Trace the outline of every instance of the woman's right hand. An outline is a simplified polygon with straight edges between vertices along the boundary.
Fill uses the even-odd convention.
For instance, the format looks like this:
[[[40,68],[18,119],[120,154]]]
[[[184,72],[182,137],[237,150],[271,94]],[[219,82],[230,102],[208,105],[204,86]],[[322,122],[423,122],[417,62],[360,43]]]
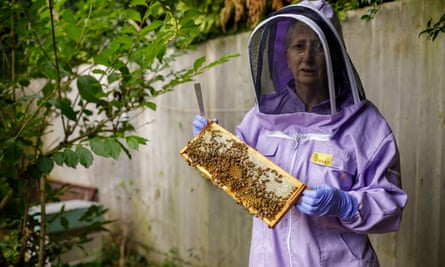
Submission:
[[[198,135],[201,130],[208,124],[208,119],[201,115],[196,115],[193,121],[193,136],[194,136]],[[214,118],[211,120],[217,123],[218,123],[218,119]]]

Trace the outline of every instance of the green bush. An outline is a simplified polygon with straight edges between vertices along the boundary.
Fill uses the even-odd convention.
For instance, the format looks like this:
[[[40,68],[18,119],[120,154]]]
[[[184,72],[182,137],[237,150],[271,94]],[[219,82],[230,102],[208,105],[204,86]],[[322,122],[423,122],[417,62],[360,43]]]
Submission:
[[[131,158],[130,150],[138,150],[139,145],[146,145],[146,137],[133,135],[134,127],[126,117],[133,111],[144,109],[156,110],[153,99],[165,93],[172,92],[177,85],[191,81],[197,75],[216,65],[227,61],[235,55],[227,55],[209,64],[204,57],[196,59],[193,65],[186,69],[174,70],[171,66],[177,57],[193,48],[192,42],[200,33],[193,9],[176,10],[175,1],[149,1],[135,0],[129,1],[87,0],[12,0],[0,2],[0,51],[1,55],[0,92],[0,266],[43,266],[44,260],[55,258],[61,249],[50,242],[45,244],[46,219],[43,215],[40,223],[35,221],[27,214],[30,207],[39,203],[43,208],[48,200],[58,196],[48,191],[46,180],[55,165],[75,168],[79,166],[90,167],[95,156],[109,157],[117,160],[122,152]],[[56,124],[64,131],[55,143],[46,144],[44,137]],[[30,88],[35,80],[43,81],[44,85],[40,88]],[[35,231],[37,224],[42,231]]]

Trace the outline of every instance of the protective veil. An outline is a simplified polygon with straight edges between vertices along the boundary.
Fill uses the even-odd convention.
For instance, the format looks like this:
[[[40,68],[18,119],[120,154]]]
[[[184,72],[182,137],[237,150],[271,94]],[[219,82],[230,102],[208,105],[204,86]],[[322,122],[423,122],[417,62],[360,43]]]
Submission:
[[[325,1],[304,1],[296,5],[287,6],[268,17],[253,30],[249,42],[249,57],[256,101],[256,105],[246,115],[237,129],[237,135],[245,142],[259,151],[310,187],[325,184],[347,192],[356,198],[358,203],[358,213],[348,222],[332,216],[307,216],[293,207],[272,230],[260,220],[254,217],[250,255],[250,266],[330,266],[378,266],[377,257],[367,237],[367,233],[384,233],[398,230],[403,209],[408,198],[401,188],[398,148],[391,129],[373,104],[366,100],[361,83],[344,46],[340,25],[331,7]],[[327,85],[330,98],[320,103],[307,112],[303,103],[296,93],[296,85],[286,57],[286,38],[289,26],[297,22],[304,24],[315,32],[322,47],[325,58]]]
[[[341,35],[340,24],[331,7],[322,1],[314,1],[315,3],[304,2],[298,5],[288,6],[270,16],[255,28],[250,37],[249,46],[250,63],[257,101],[261,112],[268,113],[283,113],[292,112],[288,110],[280,110],[284,105],[279,105],[289,87],[293,87],[292,83],[293,77],[286,60],[286,36],[289,28],[293,23],[298,22],[305,24],[316,33],[323,47],[325,58],[330,98],[329,104],[331,113],[336,113],[351,97],[355,103],[360,102],[364,97],[360,81],[346,52]]]

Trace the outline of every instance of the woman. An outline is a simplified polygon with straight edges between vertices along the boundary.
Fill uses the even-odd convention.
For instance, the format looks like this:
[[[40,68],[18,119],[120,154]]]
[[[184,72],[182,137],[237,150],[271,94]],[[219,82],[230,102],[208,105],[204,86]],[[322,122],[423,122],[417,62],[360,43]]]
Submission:
[[[399,155],[397,145],[390,127],[374,105],[365,98],[360,81],[344,47],[340,25],[331,7],[325,1],[304,1],[299,4],[285,7],[261,22],[252,32],[249,42],[249,56],[257,103],[245,116],[237,130],[238,137],[310,187],[272,230],[258,218],[253,218],[252,235],[250,254],[250,266],[330,266],[379,266],[377,257],[366,234],[398,231],[403,210],[407,201],[407,195],[401,188]],[[197,116],[194,121],[194,132],[199,131],[207,123],[204,118]]]

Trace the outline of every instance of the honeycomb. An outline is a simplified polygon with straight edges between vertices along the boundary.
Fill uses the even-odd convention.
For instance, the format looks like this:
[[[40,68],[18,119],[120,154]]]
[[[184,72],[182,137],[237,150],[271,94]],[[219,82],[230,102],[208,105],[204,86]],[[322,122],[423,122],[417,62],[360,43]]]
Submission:
[[[180,155],[187,161],[189,165],[197,169],[216,186],[222,189],[251,214],[261,219],[272,229],[292,205],[306,187],[302,182],[289,174],[274,163],[216,123],[209,121],[208,125],[180,151]]]

